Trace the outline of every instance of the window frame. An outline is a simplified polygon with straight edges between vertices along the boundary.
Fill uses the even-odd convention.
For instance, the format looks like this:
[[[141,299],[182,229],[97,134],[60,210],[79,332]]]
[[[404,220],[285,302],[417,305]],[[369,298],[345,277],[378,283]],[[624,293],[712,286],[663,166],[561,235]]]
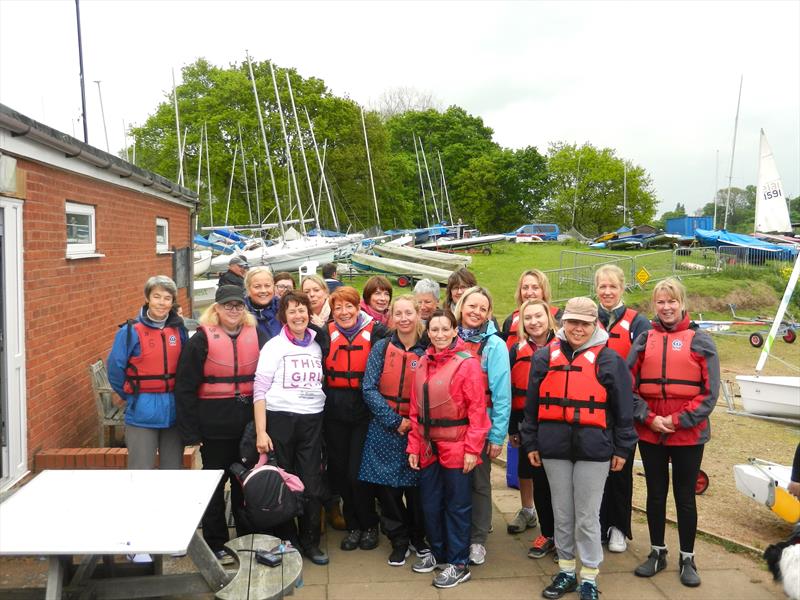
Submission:
[[[169,240],[169,221],[167,218],[157,217],[156,220],[156,254],[165,254],[170,253]],[[165,242],[159,242],[158,237],[158,230],[160,226],[163,226],[165,231]]]
[[[65,226],[69,227],[69,219],[70,215],[80,215],[89,217],[90,242],[70,242],[67,235],[66,251],[67,257],[77,257],[89,255],[94,255],[96,251],[97,230],[96,209],[94,205],[83,204],[68,200],[65,203]]]

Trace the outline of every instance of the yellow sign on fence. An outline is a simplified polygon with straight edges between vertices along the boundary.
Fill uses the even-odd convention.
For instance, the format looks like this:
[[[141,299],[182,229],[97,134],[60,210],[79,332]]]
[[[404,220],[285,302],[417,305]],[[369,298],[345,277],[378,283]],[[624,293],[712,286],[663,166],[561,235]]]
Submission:
[[[645,267],[641,267],[637,272],[635,276],[638,283],[643,286],[648,282],[651,276]]]

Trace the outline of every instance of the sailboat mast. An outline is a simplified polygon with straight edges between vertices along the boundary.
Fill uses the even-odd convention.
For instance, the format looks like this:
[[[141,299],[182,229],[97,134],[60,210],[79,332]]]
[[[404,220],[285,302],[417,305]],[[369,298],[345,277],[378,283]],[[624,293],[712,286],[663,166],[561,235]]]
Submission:
[[[715,179],[713,199],[714,210],[713,215],[713,220],[712,229],[716,230],[717,216],[717,208],[718,202],[717,198],[718,188],[719,164],[719,148],[716,151]]]
[[[304,108],[308,123],[314,149],[320,171],[321,177],[323,181],[329,207],[332,217],[334,225],[334,230],[340,231],[338,219],[336,214],[330,192],[328,188],[327,180],[325,175],[324,166],[324,160],[321,159],[313,128],[313,124],[309,114],[307,108]],[[327,141],[326,139],[325,144],[326,146]]]
[[[179,168],[178,177],[178,181],[181,186],[184,186],[183,165],[183,160],[181,136],[178,105],[174,73],[174,69],[172,69],[172,76],[173,98],[176,123],[176,130],[178,149]]]
[[[367,135],[364,112],[363,107],[361,109],[361,117],[362,125],[365,141],[366,153],[368,164],[371,187],[375,210],[378,228],[381,229],[381,224],[379,211],[374,181]]]
[[[300,221],[300,228],[303,235],[306,234],[305,222],[304,215],[300,201],[299,187],[298,187],[292,158],[289,139],[282,110],[278,87],[273,64],[270,60],[270,70],[277,103],[282,132],[284,137],[287,162],[289,169],[289,173],[296,192],[298,213]]]
[[[727,225],[732,182],[732,175],[736,143],[741,95],[743,80],[743,75],[741,75],[740,79],[739,96],[738,94],[737,106],[733,139],[729,173],[727,194],[725,208],[724,222],[723,229],[727,229]]]
[[[255,100],[260,128],[270,175],[275,203],[279,226],[282,239],[285,235],[285,229],[278,195],[271,161],[269,148],[266,135],[260,103],[258,96],[256,84],[251,62],[248,53],[247,59]]]
[[[210,173],[209,144],[207,132],[207,124],[204,123],[206,160],[207,176],[208,199],[209,207],[209,218],[210,220],[209,224],[212,228],[214,224],[213,215],[212,186]]]
[[[203,145],[203,131],[201,127],[200,134],[200,143],[198,157],[198,168],[196,182],[196,193],[199,200],[200,194],[200,189],[202,169]],[[196,232],[199,224],[199,209],[195,214],[195,224],[194,228]]]
[[[231,172],[229,182],[229,188],[227,196],[226,210],[225,215],[225,225],[229,224],[228,223],[229,212],[232,190],[233,180],[234,178],[236,161],[239,147],[238,144],[234,146],[234,153]]]
[[[412,133],[412,138],[414,142],[416,162],[417,163],[421,194],[422,194],[423,205],[427,227],[430,228],[430,221],[425,193],[424,181],[423,180],[420,160],[419,159],[419,154],[416,137],[415,133]]]
[[[253,223],[253,219],[251,206],[249,192],[249,188],[247,172],[247,165],[240,124],[238,121],[237,125],[239,136],[239,144],[241,151],[243,167],[242,166],[243,172],[245,188],[245,194],[248,211],[248,215],[249,223]]]
[[[627,165],[628,164],[624,163],[623,184],[623,226],[627,226]]]
[[[440,152],[437,149],[437,154],[439,162],[445,199],[446,199],[448,214],[450,221],[450,225],[454,224],[449,197],[443,165]]]
[[[254,192],[255,190],[256,215],[257,222],[260,226],[261,224],[260,201],[259,196],[259,185],[257,175],[257,161],[253,160]]]
[[[302,139],[302,135],[289,74],[287,70],[285,74],[296,128],[299,148],[306,177],[310,201],[312,205],[315,221],[316,228],[319,236],[321,234],[318,207],[314,199],[313,187],[308,166]]]
[[[435,195],[434,189],[432,183],[423,144],[421,137],[419,139],[419,145],[423,160],[423,164],[424,164],[428,182],[431,194],[432,201],[437,224],[441,222],[441,219],[436,200]]]

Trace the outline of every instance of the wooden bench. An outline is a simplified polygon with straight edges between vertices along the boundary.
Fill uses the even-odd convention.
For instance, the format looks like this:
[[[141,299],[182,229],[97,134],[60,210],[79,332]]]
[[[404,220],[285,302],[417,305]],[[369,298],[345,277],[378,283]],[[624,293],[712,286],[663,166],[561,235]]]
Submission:
[[[106,429],[111,428],[111,440],[116,438],[116,427],[124,427],[124,408],[116,406],[113,402],[114,391],[110,386],[105,363],[101,359],[88,366],[95,398],[95,402],[98,415],[98,446],[107,447]]]
[[[228,542],[225,546],[238,562],[239,568],[229,583],[216,593],[216,597],[225,600],[236,600],[246,598],[250,600],[273,600],[292,594],[302,573],[302,557],[296,549],[282,555],[282,564],[275,567],[270,567],[256,562],[255,550],[269,550],[280,544],[280,540],[272,536],[260,534],[241,536]]]

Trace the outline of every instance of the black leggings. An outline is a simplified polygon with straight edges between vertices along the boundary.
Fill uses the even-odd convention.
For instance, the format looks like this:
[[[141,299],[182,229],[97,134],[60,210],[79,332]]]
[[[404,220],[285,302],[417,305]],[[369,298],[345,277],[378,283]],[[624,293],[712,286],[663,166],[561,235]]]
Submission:
[[[697,528],[697,518],[695,486],[702,459],[704,445],[684,446],[674,446],[658,445],[640,441],[639,448],[645,472],[647,491],[647,516],[651,545],[656,546],[664,546],[664,539],[666,515],[666,501],[669,488],[669,464],[671,458],[673,492],[676,508],[681,551],[689,553],[693,552]]]

